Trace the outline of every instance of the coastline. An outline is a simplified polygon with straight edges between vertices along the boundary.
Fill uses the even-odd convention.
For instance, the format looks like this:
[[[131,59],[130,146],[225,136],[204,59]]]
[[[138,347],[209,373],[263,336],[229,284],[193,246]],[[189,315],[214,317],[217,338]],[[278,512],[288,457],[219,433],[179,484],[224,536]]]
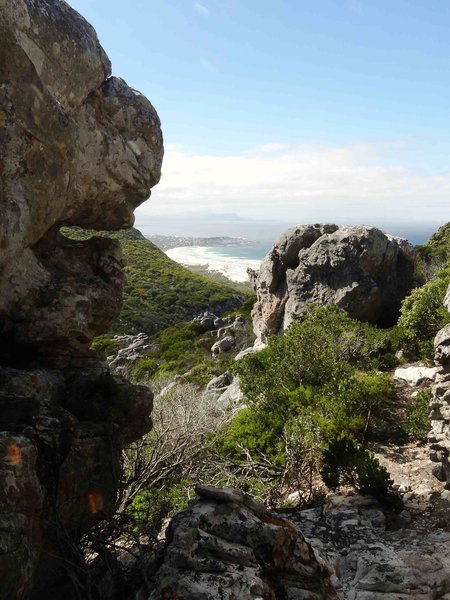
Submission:
[[[225,255],[213,247],[201,246],[180,246],[165,251],[167,256],[178,263],[189,266],[206,266],[207,270],[220,272],[229,279],[236,282],[248,282],[247,268],[258,269],[262,261],[241,256]]]

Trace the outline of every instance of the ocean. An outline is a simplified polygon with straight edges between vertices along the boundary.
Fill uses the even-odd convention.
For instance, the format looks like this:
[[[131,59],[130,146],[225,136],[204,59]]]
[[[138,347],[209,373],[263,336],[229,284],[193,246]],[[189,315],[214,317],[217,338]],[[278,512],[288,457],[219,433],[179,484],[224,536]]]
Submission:
[[[243,282],[248,281],[247,268],[258,269],[262,260],[274,243],[275,239],[255,241],[254,245],[242,246],[213,246],[205,247],[201,246],[179,247],[167,250],[166,254],[175,261],[189,266],[200,265],[205,266],[212,271],[218,271],[233,281]],[[382,227],[387,233],[408,239],[412,244],[417,245],[423,244],[437,228],[435,224],[426,224],[421,227],[404,225],[394,225]],[[251,239],[250,235],[247,239]]]

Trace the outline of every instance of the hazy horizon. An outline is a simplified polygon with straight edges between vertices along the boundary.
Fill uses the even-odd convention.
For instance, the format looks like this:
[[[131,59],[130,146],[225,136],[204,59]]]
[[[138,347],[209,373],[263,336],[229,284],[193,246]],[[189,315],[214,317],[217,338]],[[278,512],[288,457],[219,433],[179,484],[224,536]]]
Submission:
[[[424,243],[446,221],[426,222],[418,222],[387,220],[380,219],[369,222],[347,219],[326,220],[322,221],[312,220],[269,220],[244,218],[236,214],[229,214],[181,213],[177,215],[155,215],[151,217],[138,211],[135,225],[145,236],[158,235],[165,235],[199,237],[217,237],[221,236],[240,237],[257,242],[272,243],[286,230],[297,225],[311,223],[326,222],[341,225],[365,225],[377,227],[390,234],[405,238],[415,244]]]
[[[101,43],[112,60],[113,72],[149,98],[160,116],[166,144],[161,183],[152,190],[152,197],[140,211],[149,216],[176,214],[187,210],[238,213],[244,217],[299,222],[389,222],[410,221],[412,228],[425,222],[449,221],[450,179],[450,128],[448,60],[450,53],[450,4],[444,0],[426,3],[415,0],[378,0],[317,0],[313,3],[305,0],[246,0],[164,0],[120,2],[116,0],[68,0],[96,29]]]

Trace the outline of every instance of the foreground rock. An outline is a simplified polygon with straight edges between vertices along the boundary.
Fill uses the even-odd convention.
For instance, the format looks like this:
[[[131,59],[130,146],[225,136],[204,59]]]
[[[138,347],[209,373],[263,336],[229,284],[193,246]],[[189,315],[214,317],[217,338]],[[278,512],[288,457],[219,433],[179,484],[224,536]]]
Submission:
[[[295,227],[282,235],[265,258],[258,272],[249,272],[257,295],[257,302],[252,313],[255,333],[264,340],[270,335],[282,333],[292,321],[294,315],[303,315],[309,303],[326,304],[335,304],[346,310],[354,318],[384,326],[392,325],[396,320],[401,302],[412,288],[415,259],[415,251],[408,241],[385,234],[377,228],[362,226],[340,226],[328,224],[324,225],[306,225]]]
[[[273,600],[284,598],[291,600],[331,600],[339,597],[337,583],[330,570],[298,531],[287,521],[271,514],[262,506],[237,491],[197,486],[197,493],[201,498],[190,505],[188,509],[176,515],[169,527],[163,561],[155,577],[155,589],[150,595],[149,600],[159,600],[163,598],[190,600],[254,600],[258,599]]]
[[[343,589],[342,598],[346,600],[429,600],[448,599],[450,591],[450,532],[408,529],[403,515],[385,514],[378,503],[371,498],[356,496],[344,497],[336,495],[329,497],[323,507],[303,511],[293,516],[293,521],[304,533],[307,539],[326,559],[335,570]]]
[[[0,599],[87,597],[83,578],[86,572],[76,543],[100,514],[112,512],[115,503],[121,447],[149,430],[152,397],[148,389],[133,387],[122,379],[110,375],[101,357],[88,350],[93,336],[106,330],[120,312],[123,277],[121,256],[117,242],[102,237],[75,243],[58,233],[63,224],[98,229],[118,229],[132,225],[134,208],[149,196],[151,187],[159,180],[163,149],[159,118],[149,102],[120,79],[111,76],[110,64],[91,26],[62,0],[10,0],[0,3],[0,485],[4,492],[0,500]]]

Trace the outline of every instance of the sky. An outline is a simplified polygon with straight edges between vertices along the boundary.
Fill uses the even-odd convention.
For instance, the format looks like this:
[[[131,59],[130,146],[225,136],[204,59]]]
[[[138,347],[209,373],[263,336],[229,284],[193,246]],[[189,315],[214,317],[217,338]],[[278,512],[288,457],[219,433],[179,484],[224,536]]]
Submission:
[[[416,224],[450,221],[450,4],[449,0],[152,0],[68,0],[93,25],[112,62],[113,72],[149,98],[161,118],[166,149],[161,182],[152,192],[152,198],[137,210],[137,225],[157,216],[233,213],[247,219],[290,220],[294,223],[326,221],[373,224],[388,220]]]

